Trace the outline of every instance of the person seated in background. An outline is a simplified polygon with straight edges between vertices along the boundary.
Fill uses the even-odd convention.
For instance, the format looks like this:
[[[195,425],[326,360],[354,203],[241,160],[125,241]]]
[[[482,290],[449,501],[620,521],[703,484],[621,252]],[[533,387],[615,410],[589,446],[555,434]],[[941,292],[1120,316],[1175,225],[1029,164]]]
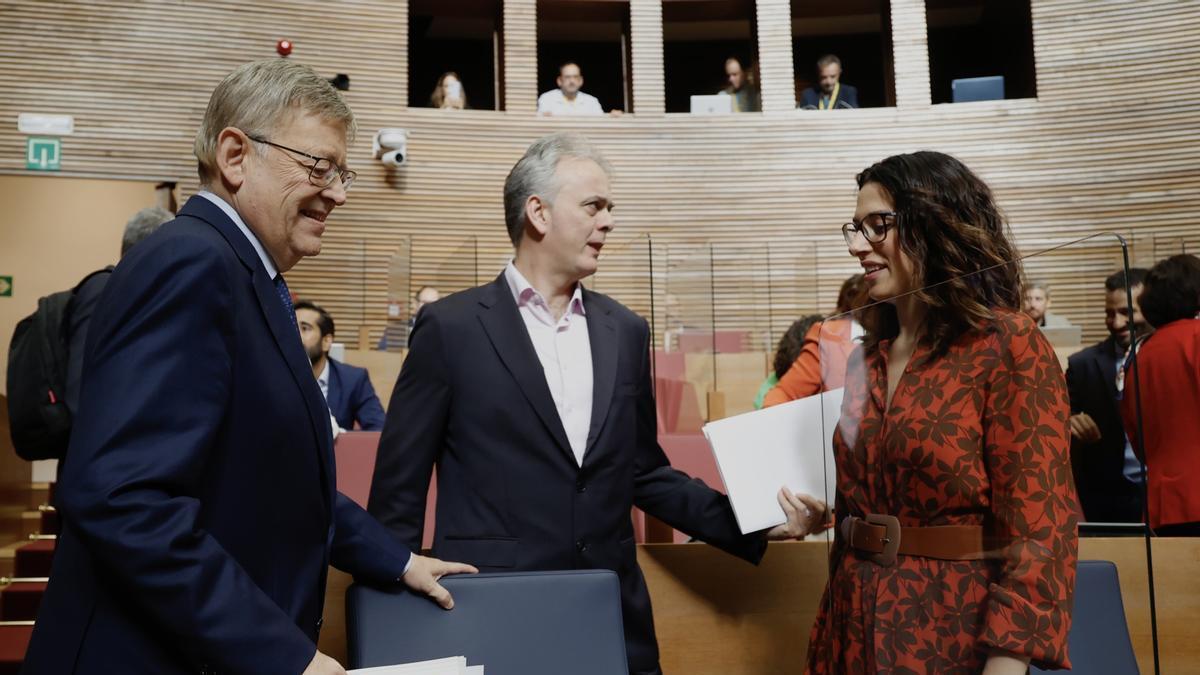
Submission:
[[[439,78],[430,98],[431,107],[439,109],[465,109],[469,108],[465,90],[456,72],[450,71],[442,74]]]
[[[1059,327],[1069,325],[1069,321],[1063,317],[1048,312],[1052,304],[1050,287],[1045,282],[1038,280],[1026,281],[1023,290],[1023,298],[1022,311],[1035,321],[1039,327]]]
[[[769,407],[843,386],[847,363],[851,353],[863,334],[862,328],[851,313],[868,302],[863,274],[855,274],[845,280],[840,288],[836,312],[826,320],[812,325],[804,337],[802,349],[773,388],[766,393],[762,407]]]
[[[559,66],[559,74],[556,79],[557,88],[545,92],[539,96],[537,109],[539,114],[549,116],[574,116],[603,115],[604,111],[598,99],[581,91],[584,80],[579,65],[568,61]],[[624,112],[614,109],[611,114],[618,115]]]
[[[1069,356],[1066,377],[1072,412],[1070,419],[1072,468],[1084,518],[1088,522],[1141,522],[1143,513],[1141,496],[1144,479],[1140,464],[1129,443],[1119,413],[1119,373],[1122,374],[1133,332],[1141,339],[1149,331],[1138,304],[1147,270],[1139,268],[1115,272],[1105,280],[1105,321],[1109,334],[1105,340]],[[1132,312],[1127,302],[1127,287],[1134,298]]]
[[[841,83],[842,66],[839,56],[828,54],[817,60],[818,88],[808,87],[802,93],[799,107],[806,110],[852,109],[859,107],[856,88],[852,85]]]
[[[739,58],[730,56],[725,63],[725,71],[727,86],[720,92],[732,97],[732,112],[761,112],[760,94],[751,72],[744,68]]]
[[[1159,536],[1200,536],[1200,414],[1200,304],[1200,257],[1180,253],[1158,262],[1146,275],[1139,303],[1146,321],[1155,327],[1154,333],[1138,343],[1124,370],[1126,386],[1122,395],[1121,410],[1126,429],[1135,449],[1141,451],[1147,468],[1147,500],[1150,525]]]
[[[427,285],[421,287],[414,296],[414,304],[408,320],[409,329],[415,324],[418,314],[423,307],[440,299],[440,292],[437,288]]]
[[[573,62],[567,62],[560,65],[556,82],[557,88],[543,93],[538,97],[538,113],[546,116],[589,115],[602,115],[603,110],[597,98],[581,91],[584,80],[579,65]]]
[[[370,381],[367,370],[339,362],[328,355],[335,337],[335,325],[332,316],[323,308],[309,301],[296,302],[294,307],[303,344],[312,366],[312,371],[325,398],[332,415],[340,430],[353,430],[356,422],[363,431],[382,431],[385,418],[385,413]]]
[[[796,360],[805,344],[805,339],[810,329],[825,318],[820,314],[813,314],[801,318],[794,322],[783,335],[780,340],[774,356],[772,370],[760,387],[753,404],[755,409],[763,409],[765,396],[780,380]]]
[[[390,346],[401,348],[407,346],[408,336],[414,325],[419,311],[424,306],[440,299],[440,293],[437,288],[427,285],[421,287],[414,296],[411,310],[406,321],[390,320],[376,347],[379,351],[387,351]]]

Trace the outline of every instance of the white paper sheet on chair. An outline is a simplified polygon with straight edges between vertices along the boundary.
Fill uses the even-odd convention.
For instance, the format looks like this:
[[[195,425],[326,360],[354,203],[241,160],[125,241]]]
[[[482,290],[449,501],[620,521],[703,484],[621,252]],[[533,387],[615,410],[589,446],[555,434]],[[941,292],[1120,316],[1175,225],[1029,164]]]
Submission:
[[[784,523],[787,519],[776,498],[779,487],[786,486],[794,492],[804,492],[829,502],[833,500],[835,475],[832,451],[832,435],[840,415],[843,392],[841,388],[765,409],[739,415],[706,424],[703,431],[711,446],[741,531],[749,533]]]
[[[465,657],[458,656],[414,663],[365,668],[346,671],[351,675],[484,675],[484,665],[467,666]]]

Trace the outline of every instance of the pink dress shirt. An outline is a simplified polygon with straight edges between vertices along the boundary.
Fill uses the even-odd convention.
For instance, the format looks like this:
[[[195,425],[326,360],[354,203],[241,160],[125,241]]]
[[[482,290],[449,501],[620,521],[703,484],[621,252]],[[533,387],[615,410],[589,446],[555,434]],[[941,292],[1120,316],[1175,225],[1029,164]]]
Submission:
[[[577,284],[567,310],[561,318],[556,319],[544,298],[510,262],[505,269],[505,278],[516,302],[542,368],[552,397],[577,463],[582,465],[590,428],[593,399],[593,375],[590,342],[582,295],[582,287]]]

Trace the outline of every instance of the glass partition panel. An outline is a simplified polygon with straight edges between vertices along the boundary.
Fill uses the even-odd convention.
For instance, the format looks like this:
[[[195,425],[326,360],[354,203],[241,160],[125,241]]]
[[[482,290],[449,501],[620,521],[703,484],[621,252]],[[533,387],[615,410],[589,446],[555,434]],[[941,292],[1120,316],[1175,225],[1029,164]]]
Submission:
[[[713,246],[707,242],[693,244],[673,242],[663,247],[666,261],[663,298],[658,313],[657,329],[660,333],[663,350],[657,355],[656,362],[658,394],[679,402],[677,414],[667,418],[666,432],[697,432],[712,415],[711,405],[716,388],[713,267]]]
[[[816,496],[836,506],[830,556],[830,590],[820,611],[811,656],[835,673],[848,669],[864,619],[870,630],[887,632],[888,660],[896,668],[940,671],[965,665],[980,671],[985,650],[974,650],[979,625],[995,632],[1010,651],[1034,656],[1034,666],[1063,664],[1073,597],[1077,616],[1104,594],[1125,592],[1127,613],[1140,612],[1132,638],[1143,672],[1153,670],[1153,565],[1142,503],[1146,467],[1133,452],[1127,436],[1143,426],[1143,411],[1125,393],[1127,345],[1145,328],[1125,318],[1133,315],[1126,244],[1116,235],[1098,234],[1081,240],[1024,242],[1023,257],[978,268],[915,291],[890,259],[866,276],[869,304],[820,323],[817,354],[822,404],[840,411],[817,425],[827,451],[811,465],[825,467],[825,494]],[[1097,588],[1095,577],[1075,568],[1078,559],[1115,561],[1121,588]],[[959,652],[947,635],[956,635],[968,648]],[[935,264],[925,259],[926,274],[938,279]],[[1070,653],[1077,669],[1089,655]],[[1154,448],[1146,448],[1152,473]],[[852,614],[873,607],[865,618]],[[1147,598],[1145,606],[1128,598]]]
[[[413,302],[415,291],[412,286],[411,237],[405,236],[401,240],[391,257],[388,266],[388,293],[386,319],[383,334],[376,346],[381,350],[397,352],[407,347],[408,334],[413,320]]]
[[[613,298],[650,322],[652,311],[653,286],[651,274],[651,248],[649,235],[642,233],[625,233],[609,236],[601,252],[597,270],[591,278],[584,283],[592,289]]]

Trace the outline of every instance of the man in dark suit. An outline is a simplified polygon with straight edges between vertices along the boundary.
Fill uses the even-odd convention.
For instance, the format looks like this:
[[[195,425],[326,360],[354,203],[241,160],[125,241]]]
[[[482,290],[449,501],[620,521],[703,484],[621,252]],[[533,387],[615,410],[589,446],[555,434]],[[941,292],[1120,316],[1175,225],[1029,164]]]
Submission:
[[[87,331],[93,312],[112,270],[111,266],[104,271],[93,273],[78,287],[71,302],[70,315],[67,328],[68,352],[68,374],[64,398],[71,413],[77,412]],[[121,259],[138,243],[154,232],[164,223],[172,219],[175,215],[163,208],[156,206],[141,209],[128,220],[123,233],[120,254]]]
[[[829,54],[821,57],[817,62],[818,88],[808,87],[801,94],[800,108],[810,110],[852,109],[859,107],[856,87],[839,82],[842,71],[841,60],[835,55]]]
[[[1086,522],[1143,522],[1142,485],[1144,479],[1139,464],[1128,441],[1119,411],[1119,376],[1130,344],[1131,328],[1141,337],[1150,329],[1142,316],[1138,300],[1147,271],[1139,268],[1129,269],[1128,280],[1122,270],[1105,279],[1108,338],[1071,356],[1066,373],[1072,412],[1070,419],[1072,466],[1077,489]],[[1134,304],[1131,312],[1127,299],[1126,285],[1131,286]]]
[[[59,494],[62,525],[52,572],[24,665],[24,673],[344,673],[339,664],[316,650],[329,563],[378,584],[406,584],[451,604],[437,577],[471,569],[414,555],[355,504],[336,492],[329,416],[304,355],[282,273],[318,250],[329,211],[344,203],[354,173],[344,170],[347,138],[354,128],[353,115],[332,86],[309,68],[280,58],[242,65],[213,92],[196,144],[202,191],[184,206],[178,217],[132,250],[110,277],[90,325],[80,404]]]
[[[371,383],[366,369],[339,362],[328,355],[335,337],[335,324],[331,315],[323,308],[311,302],[303,301],[295,304],[295,309],[302,341],[312,365],[312,371],[325,398],[336,423],[343,430],[353,430],[356,422],[363,431],[380,431],[383,427],[385,416],[384,411]]]
[[[449,296],[423,309],[413,333],[410,350],[396,385],[380,445],[368,510],[413,547],[421,541],[427,485],[436,462],[438,483],[434,553],[466,561],[488,571],[545,570],[604,568],[619,573],[630,671],[635,674],[660,672],[650,601],[637,561],[630,510],[634,505],[675,527],[754,563],[764,554],[767,535],[741,535],[727,497],[673,469],[659,445],[650,371],[650,337],[647,322],[607,296],[585,290],[579,281],[595,272],[600,251],[613,225],[608,163],[584,138],[558,133],[535,142],[509,175],[505,185],[506,222],[516,257],[492,283]],[[818,527],[826,510],[821,502],[780,490],[779,499],[789,521],[768,533],[773,537],[799,537]]]

